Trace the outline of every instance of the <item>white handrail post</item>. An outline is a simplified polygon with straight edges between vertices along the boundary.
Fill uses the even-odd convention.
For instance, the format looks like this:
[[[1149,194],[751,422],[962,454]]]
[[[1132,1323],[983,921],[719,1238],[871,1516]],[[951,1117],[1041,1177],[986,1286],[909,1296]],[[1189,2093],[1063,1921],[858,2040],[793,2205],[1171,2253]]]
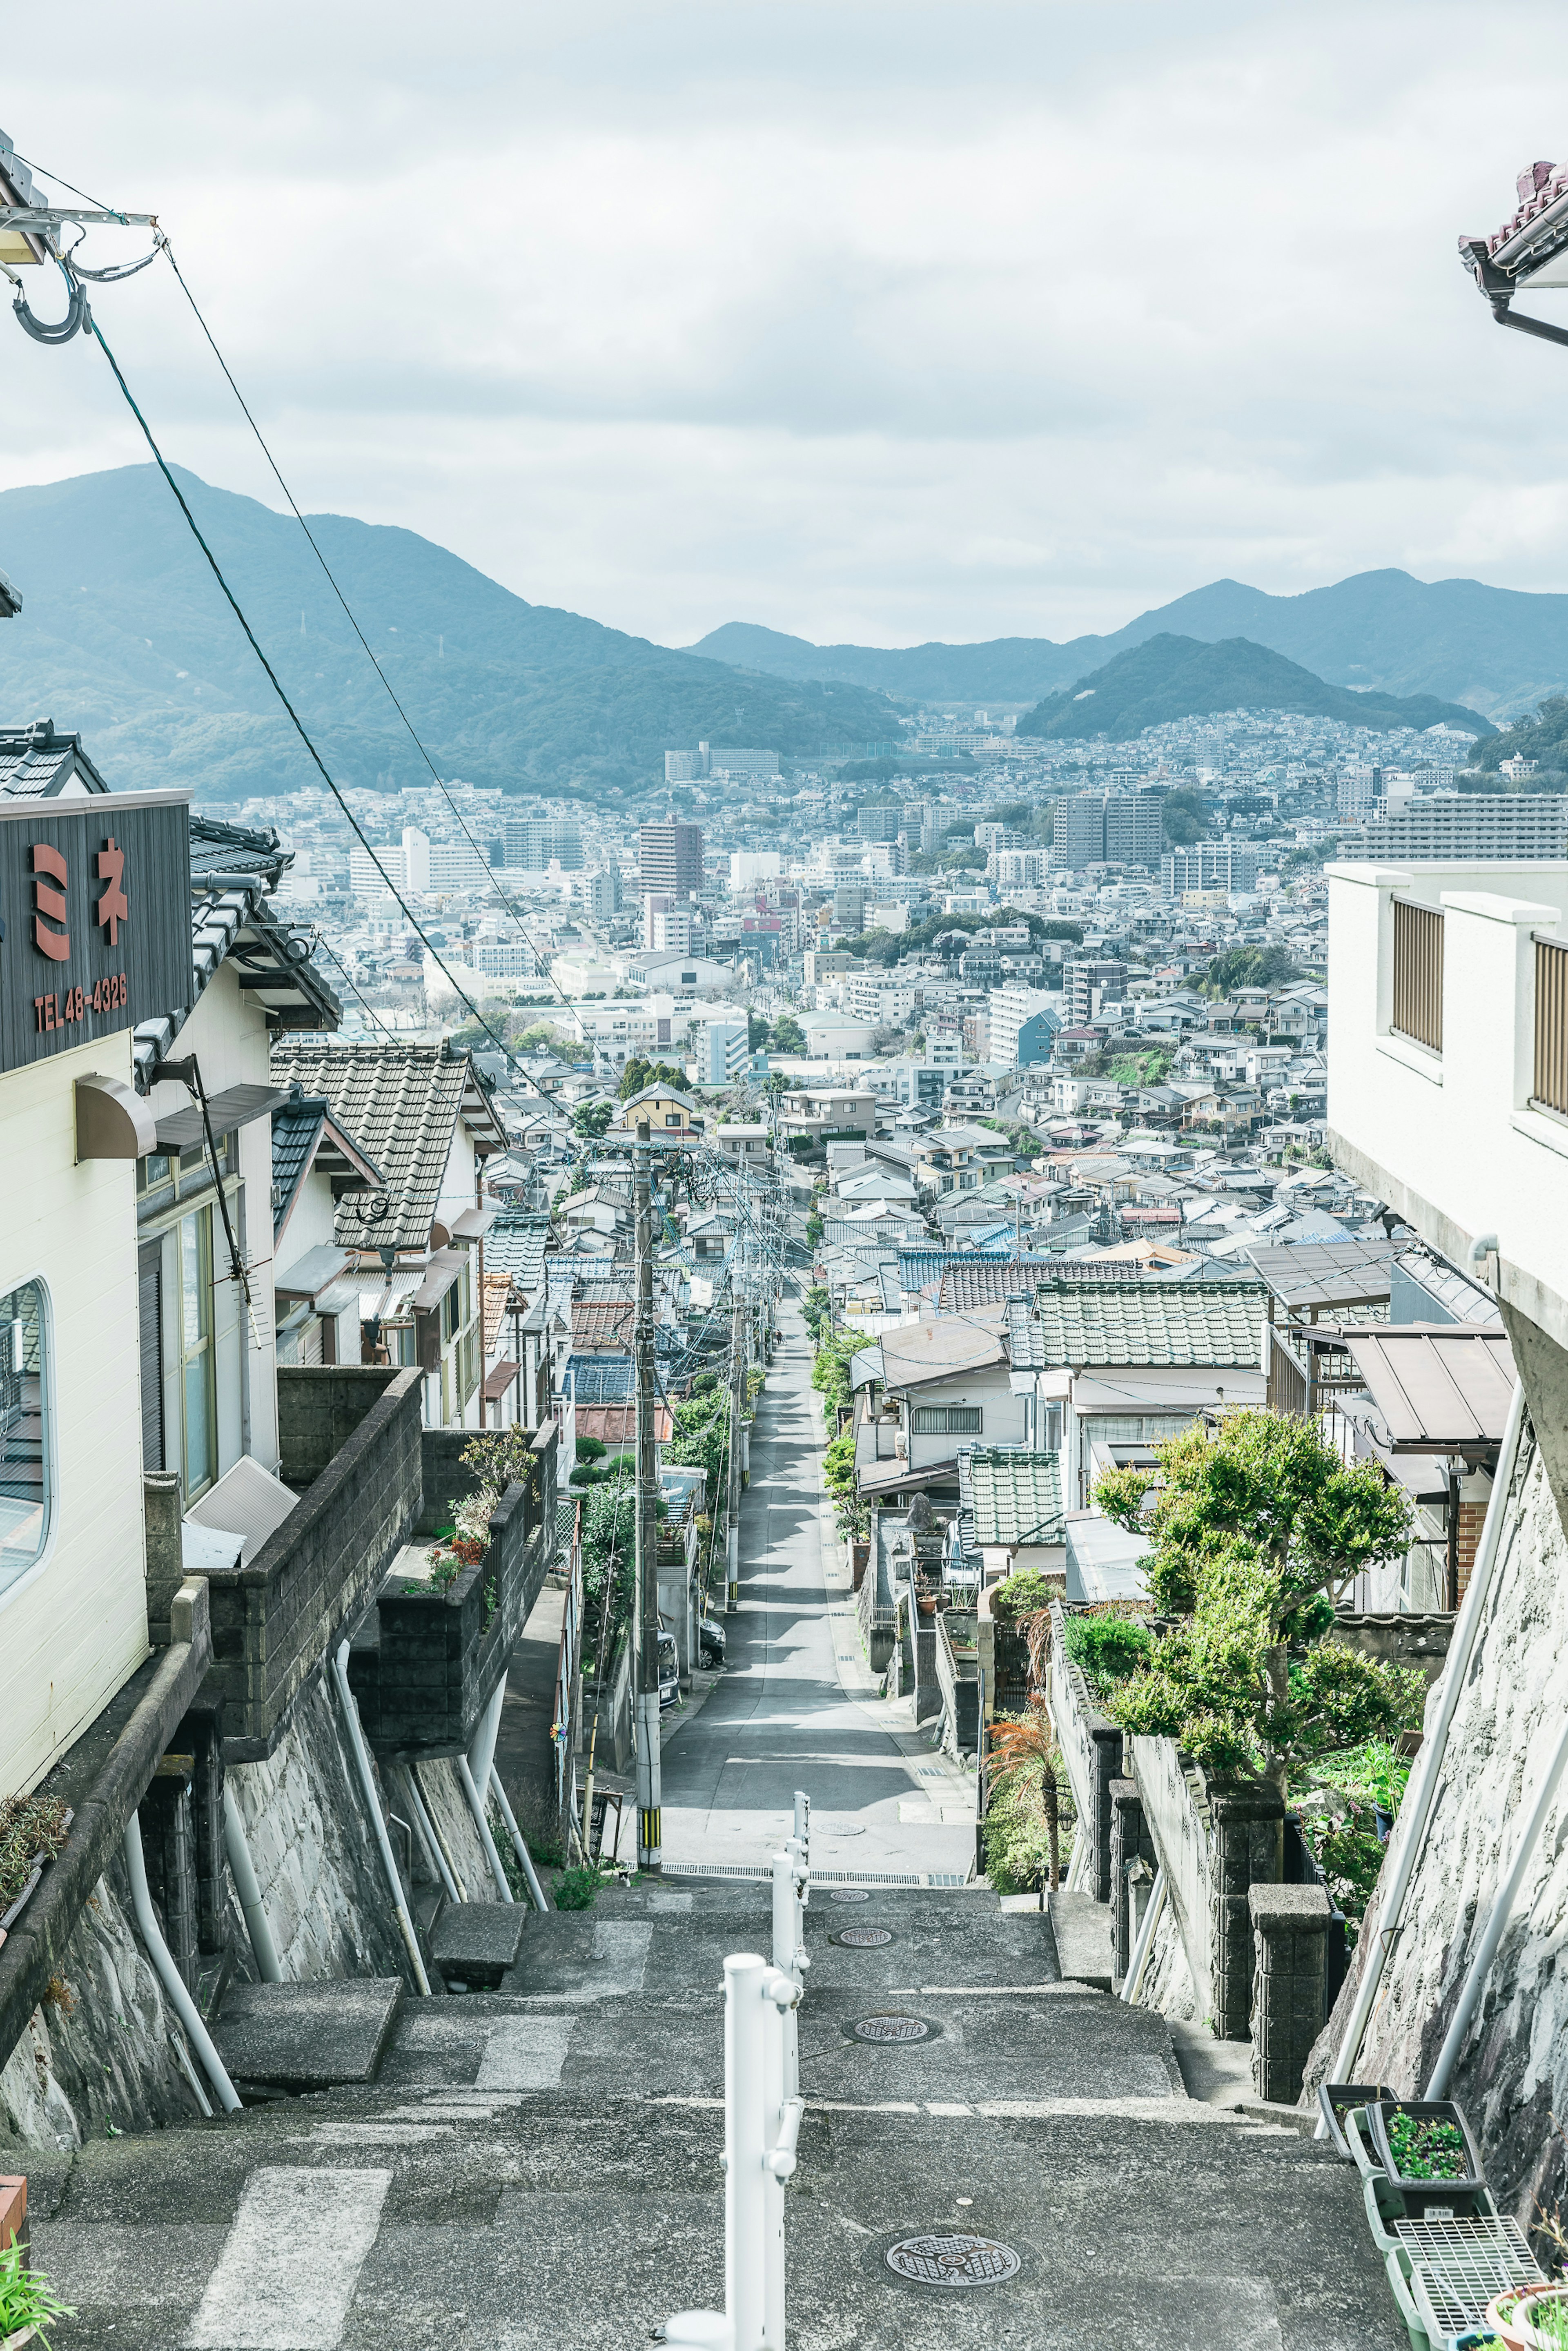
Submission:
[[[773,1889],[772,1921],[774,1968],[800,1984],[804,1955],[800,1948],[798,1870],[792,1856],[782,1852],[772,1856]],[[781,2101],[799,2095],[799,2054],[797,2011],[793,2006],[782,2013],[782,2065]]]
[[[760,2341],[768,2351],[783,2351],[785,2336],[785,2239],[784,2181],[793,2168],[793,2158],[781,2151],[787,2102],[794,2096],[788,2085],[788,2067],[800,1985],[792,1973],[776,1968],[766,1975],[761,1990],[763,2062],[763,2144],[760,2151],[763,2189],[761,2264],[763,2285],[763,2330]]]
[[[765,2341],[765,2252],[767,2234],[766,2085],[764,1984],[768,1964],[759,1954],[743,1953],[727,1957],[725,2030],[726,2086],[725,2188],[726,2309],[737,2351],[762,2351]]]
[[[796,1790],[794,1796],[794,1837],[800,1848],[801,1859],[809,1874],[810,1860],[810,1804],[809,1793]],[[809,1891],[802,1898],[809,1901]]]

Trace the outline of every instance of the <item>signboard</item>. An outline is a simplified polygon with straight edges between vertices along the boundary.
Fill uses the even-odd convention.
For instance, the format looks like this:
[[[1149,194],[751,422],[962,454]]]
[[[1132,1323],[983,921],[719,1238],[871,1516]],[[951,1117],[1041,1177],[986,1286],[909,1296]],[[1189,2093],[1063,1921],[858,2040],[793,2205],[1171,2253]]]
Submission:
[[[193,996],[188,794],[152,792],[0,801],[0,1072],[14,1070],[186,1008]]]

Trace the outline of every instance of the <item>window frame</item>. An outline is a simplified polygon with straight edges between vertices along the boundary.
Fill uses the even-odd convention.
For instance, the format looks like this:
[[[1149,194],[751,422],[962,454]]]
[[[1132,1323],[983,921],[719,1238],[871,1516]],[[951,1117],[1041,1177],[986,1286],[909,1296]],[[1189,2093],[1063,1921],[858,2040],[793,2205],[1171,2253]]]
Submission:
[[[213,1201],[197,1200],[187,1206],[174,1224],[174,1252],[178,1276],[175,1367],[180,1413],[180,1470],[183,1510],[211,1489],[220,1476],[217,1384],[217,1323]],[[190,1472],[189,1377],[193,1364],[204,1364],[208,1440],[208,1474],[199,1486],[193,1486]],[[197,1297],[207,1327],[193,1352],[186,1343],[184,1228],[187,1222],[196,1227]]]
[[[977,1405],[910,1405],[910,1435],[915,1436],[957,1436],[978,1437],[983,1434],[983,1406]]]
[[[52,1287],[47,1275],[41,1270],[19,1274],[4,1295],[9,1296],[23,1289],[37,1286],[43,1306],[44,1366],[41,1392],[43,1428],[41,1452],[47,1503],[44,1539],[35,1557],[9,1581],[0,1585],[0,1611],[28,1587],[51,1563],[58,1537],[60,1513],[57,1506],[61,1491],[58,1438],[57,1386],[55,1364],[57,1319]]]

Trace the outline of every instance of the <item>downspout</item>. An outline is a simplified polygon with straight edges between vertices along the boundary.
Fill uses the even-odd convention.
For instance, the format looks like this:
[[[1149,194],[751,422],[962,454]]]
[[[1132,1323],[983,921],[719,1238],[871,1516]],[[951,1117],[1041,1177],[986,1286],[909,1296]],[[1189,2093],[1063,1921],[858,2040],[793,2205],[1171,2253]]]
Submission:
[[[501,1901],[509,1904],[514,1900],[474,1777],[467,1754],[459,1754],[455,1759],[457,1772],[480,1836],[480,1841]]]
[[[1425,1741],[1399,1813],[1388,1888],[1381,1905],[1375,1938],[1338,2052],[1333,2079],[1342,2084],[1351,2081],[1390,1953],[1401,1929],[1403,1908],[1437,1794],[1449,1732],[1489,1601],[1519,1449],[1525,1408],[1523,1387],[1516,1383],[1511,1398],[1489,1505],[1472,1571],[1446,1663],[1438,1710],[1430,1737]],[[1327,2124],[1320,2120],[1315,2137],[1327,2137]]]
[[[206,2072],[222,2105],[229,2113],[242,2111],[242,2104],[205,2027],[199,2011],[166,1946],[152,1907],[147,1881],[138,1812],[132,1811],[127,1823],[123,1843],[134,1911],[141,1936],[162,1984]]]
[[[543,1892],[530,1854],[519,1830],[498,1771],[492,1766],[488,1784],[496,1796],[536,1909],[542,1914],[549,1907]]]
[[[226,1850],[261,1981],[277,1984],[283,1978],[233,1786],[225,1777],[224,1791],[225,1830]]]
[[[347,1671],[350,1646],[345,1638],[332,1656],[332,1671],[364,1798],[377,1840],[383,1868],[398,1921],[418,1989],[423,1996],[431,1997],[431,1989],[407,1907],[377,1794],[356,1704],[348,1683]]]
[[[427,1817],[421,1792],[407,1765],[401,1768],[401,1775],[409,1802],[411,1816],[429,1868],[442,1885],[447,1899],[455,1902],[460,1898],[456,1886],[444,1854],[434,1837],[433,1825]]]

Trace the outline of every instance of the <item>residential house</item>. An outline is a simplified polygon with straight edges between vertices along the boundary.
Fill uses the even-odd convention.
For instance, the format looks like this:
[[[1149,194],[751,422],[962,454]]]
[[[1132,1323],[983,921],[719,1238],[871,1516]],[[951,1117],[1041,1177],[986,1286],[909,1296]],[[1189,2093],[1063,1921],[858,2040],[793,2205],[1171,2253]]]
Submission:
[[[1028,1435],[1027,1399],[1014,1394],[1005,1310],[928,1319],[884,1332],[879,1343],[855,1358],[852,1374],[862,1409],[856,1424],[856,1480],[862,1498],[894,1498],[923,1491],[956,1500],[959,1441],[982,1438],[989,1445],[1022,1445]]]

